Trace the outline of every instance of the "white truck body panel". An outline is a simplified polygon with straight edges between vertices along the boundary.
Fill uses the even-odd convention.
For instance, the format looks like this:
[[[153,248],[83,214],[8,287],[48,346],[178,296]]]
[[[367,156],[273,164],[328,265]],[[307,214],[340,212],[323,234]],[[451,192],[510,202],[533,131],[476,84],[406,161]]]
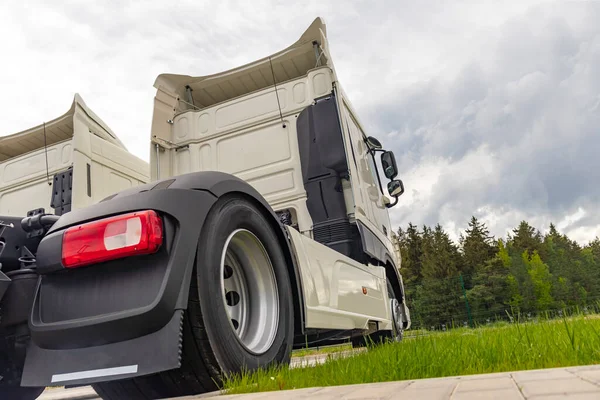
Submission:
[[[71,209],[85,207],[121,190],[141,184],[149,181],[149,164],[131,154],[114,134],[85,104],[79,95],[75,95],[74,100],[69,110],[63,115],[49,122],[22,132],[0,138],[0,215],[15,216],[25,216],[28,211],[42,207],[51,212],[52,181],[54,174],[72,169],[72,190]]]
[[[320,97],[330,95],[335,89],[340,108],[339,112],[351,179],[343,181],[344,199],[350,220],[360,220],[385,246],[398,269],[400,264],[389,236],[391,232],[389,218],[372,164],[368,160],[363,129],[347,97],[341,89],[327,48],[326,29],[321,19],[317,19],[294,45],[269,57],[236,69],[207,77],[194,77],[164,74],[157,78],[155,104],[152,129],[151,174],[153,180],[198,171],[216,170],[233,174],[249,183],[264,196],[274,210],[290,210],[298,231],[288,226],[300,270],[305,302],[306,327],[326,329],[366,329],[369,321],[378,321],[380,329],[391,329],[391,314],[389,310],[385,271],[383,267],[362,264],[312,240],[313,223],[307,207],[307,198],[302,176],[296,122],[299,113]],[[317,56],[313,41],[319,41],[321,53]],[[276,91],[273,84],[275,75]]]
[[[160,164],[161,177],[173,176],[196,171],[216,170],[233,174],[249,183],[260,192],[274,209],[293,208],[301,232],[309,232],[312,228],[312,221],[306,206],[306,195],[302,181],[295,116],[317,97],[327,94],[327,89],[331,87],[331,74],[327,66],[310,71],[307,76],[278,86],[279,99],[284,115],[282,124],[275,94],[272,88],[258,91],[225,103],[206,108],[200,111],[187,110],[174,117],[173,134],[169,140],[178,150],[161,153]]]
[[[344,330],[351,329],[368,329],[369,321],[377,321],[381,330],[391,330],[391,312],[385,300],[387,296],[386,278],[384,268],[368,265],[363,265],[301,234],[293,228],[287,227],[297,256],[303,292],[306,318],[305,324],[309,328],[334,329]]]
[[[0,215],[15,216],[25,216],[28,211],[41,207],[49,208],[52,191],[52,187],[46,174],[46,163],[45,150],[41,149],[23,155],[0,164]],[[68,140],[48,147],[48,166],[51,180],[53,175],[62,170],[66,170],[72,163],[72,142]]]

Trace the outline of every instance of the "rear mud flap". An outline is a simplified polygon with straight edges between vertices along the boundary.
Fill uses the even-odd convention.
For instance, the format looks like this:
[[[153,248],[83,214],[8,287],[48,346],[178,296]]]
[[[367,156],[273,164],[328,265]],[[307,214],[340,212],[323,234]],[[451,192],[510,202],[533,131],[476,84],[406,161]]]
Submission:
[[[169,323],[156,332],[130,340],[99,346],[83,348],[56,350],[43,349],[37,346],[32,342],[28,349],[22,378],[21,386],[64,386],[87,385],[92,383],[116,380],[157,373],[162,371],[179,368],[181,361],[181,353],[183,310],[176,310]]]

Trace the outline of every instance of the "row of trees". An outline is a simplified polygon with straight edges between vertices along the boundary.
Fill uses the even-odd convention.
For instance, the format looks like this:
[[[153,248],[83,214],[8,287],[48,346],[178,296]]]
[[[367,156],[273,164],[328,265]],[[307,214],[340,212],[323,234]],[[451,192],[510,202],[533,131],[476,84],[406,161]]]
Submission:
[[[461,324],[470,320],[479,323],[520,313],[531,314],[577,306],[586,307],[593,305],[600,299],[600,242],[598,238],[584,247],[557,231],[552,223],[548,233],[544,235],[523,220],[506,239],[496,239],[490,235],[485,224],[472,217],[465,232],[461,236],[458,244],[453,242],[439,224],[433,228],[424,225],[421,229],[410,223],[405,230],[399,228],[398,235],[402,257],[402,271],[409,305],[414,325],[427,328],[444,324]]]

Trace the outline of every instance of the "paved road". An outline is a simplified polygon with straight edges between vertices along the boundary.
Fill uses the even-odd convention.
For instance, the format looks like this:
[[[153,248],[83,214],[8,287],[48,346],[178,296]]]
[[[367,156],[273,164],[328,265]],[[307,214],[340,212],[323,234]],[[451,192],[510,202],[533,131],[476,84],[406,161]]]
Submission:
[[[491,399],[508,400],[567,399],[596,400],[600,399],[600,365],[512,372],[508,373],[487,374],[442,378],[427,379],[332,387],[320,387],[280,392],[259,393],[246,395],[235,395],[221,396],[217,394],[185,397],[179,400],[205,399],[210,398],[216,400],[274,400],[283,398],[291,400],[309,399],[313,400],[354,399],[398,399],[457,400]],[[52,391],[65,393],[70,391],[51,390],[41,396],[39,400],[85,400],[77,396],[84,392],[86,388],[72,389],[73,397],[48,397]],[[86,397],[91,399],[96,397]]]

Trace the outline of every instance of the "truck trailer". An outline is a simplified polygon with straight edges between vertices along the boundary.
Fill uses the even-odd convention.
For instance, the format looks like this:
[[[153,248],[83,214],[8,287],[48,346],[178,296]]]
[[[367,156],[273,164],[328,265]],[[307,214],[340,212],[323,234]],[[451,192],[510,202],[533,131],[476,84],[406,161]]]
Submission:
[[[349,340],[357,347],[369,340],[402,340],[403,331],[410,328],[410,314],[405,300],[399,249],[393,244],[388,209],[396,205],[404,190],[393,153],[384,149],[380,141],[367,135],[339,81],[332,60],[324,21],[318,17],[294,44],[279,52],[232,70],[201,77],[167,74],[157,76],[151,132],[149,182],[106,190],[113,193],[93,203],[88,195],[85,205],[48,214],[39,204],[48,200],[40,196],[22,217],[0,217],[4,249],[20,248],[26,256],[13,254],[0,272],[2,313],[15,314],[9,330],[0,319],[5,358],[0,366],[11,379],[0,380],[0,394],[9,393],[18,399],[34,398],[47,386],[91,385],[103,399],[152,399],[191,395],[216,390],[227,375],[288,363],[293,349]],[[85,198],[90,167],[72,170],[72,190]]]

